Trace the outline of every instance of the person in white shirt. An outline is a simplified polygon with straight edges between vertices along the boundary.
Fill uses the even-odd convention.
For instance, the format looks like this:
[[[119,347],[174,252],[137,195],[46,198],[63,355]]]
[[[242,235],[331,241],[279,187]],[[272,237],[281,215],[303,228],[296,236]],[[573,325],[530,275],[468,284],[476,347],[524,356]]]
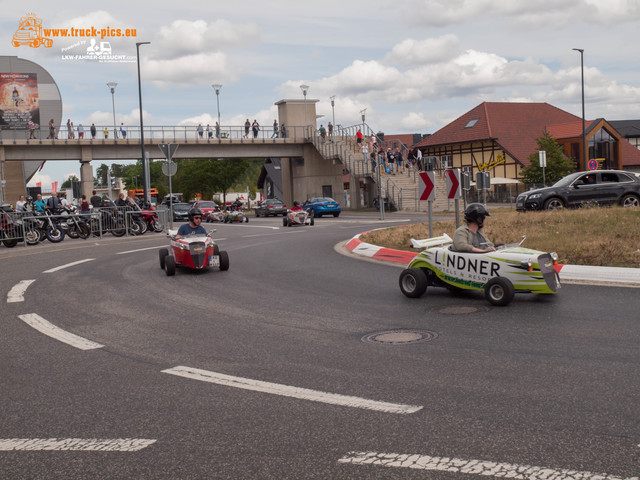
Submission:
[[[16,212],[21,213],[21,212],[25,212],[25,204],[26,204],[25,200],[24,195],[20,195],[19,199],[16,203]]]

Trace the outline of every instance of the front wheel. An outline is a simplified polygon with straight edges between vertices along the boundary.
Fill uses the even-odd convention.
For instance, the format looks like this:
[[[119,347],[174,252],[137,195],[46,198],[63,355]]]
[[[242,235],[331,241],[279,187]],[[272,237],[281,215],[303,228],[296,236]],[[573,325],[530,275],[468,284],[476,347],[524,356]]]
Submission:
[[[64,238],[65,237],[65,233],[64,232],[60,226],[54,226],[56,227],[51,227],[47,228],[46,233],[46,237],[50,242],[55,243],[61,242]]]
[[[31,228],[25,229],[25,240],[28,245],[35,245],[41,241],[41,233],[39,229],[34,227],[35,228]]]
[[[314,219],[312,216],[310,219],[310,226],[313,226],[314,224]]]
[[[626,195],[621,199],[620,204],[623,207],[636,207],[640,206],[640,199],[636,196],[632,194],[627,194],[629,195]]]
[[[336,218],[340,215],[340,212],[335,212],[334,214],[333,212],[333,217]]]
[[[171,276],[175,275],[176,267],[175,260],[173,256],[169,255],[165,257],[165,272],[167,276]]]
[[[544,209],[549,210],[560,210],[564,208],[564,204],[562,200],[558,198],[552,198],[547,200],[544,204]]]
[[[402,271],[399,278],[399,285],[401,290],[404,295],[410,298],[417,298],[421,296],[426,292],[428,284],[427,276],[421,268],[409,268]]]
[[[283,219],[283,227],[286,227],[287,225],[287,219],[285,216]]]
[[[165,268],[166,263],[165,261],[169,254],[168,250],[167,248],[163,248],[159,250],[159,258],[160,268],[164,270]]]
[[[249,221],[249,220],[248,216],[245,216],[245,223],[248,223]]]
[[[484,288],[485,297],[493,306],[506,306],[513,300],[515,292],[512,282],[505,278],[501,277],[495,277],[488,281]]]
[[[219,270],[224,271],[228,270],[230,265],[228,253],[225,251],[221,251],[219,252],[220,258],[219,256],[220,263]]]

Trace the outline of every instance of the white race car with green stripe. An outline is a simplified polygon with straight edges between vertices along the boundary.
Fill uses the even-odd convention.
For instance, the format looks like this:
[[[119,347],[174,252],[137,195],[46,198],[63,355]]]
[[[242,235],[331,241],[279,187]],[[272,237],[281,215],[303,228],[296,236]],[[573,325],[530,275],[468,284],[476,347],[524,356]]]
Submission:
[[[561,286],[555,267],[558,258],[556,253],[547,253],[522,247],[522,243],[500,247],[494,251],[483,253],[459,252],[451,250],[451,237],[445,235],[420,241],[412,240],[412,246],[423,249],[400,274],[399,283],[401,291],[408,297],[417,298],[424,294],[428,286],[435,286],[447,288],[451,290],[482,290],[487,300],[493,305],[502,306],[509,304],[513,299],[515,293],[526,293],[549,294],[555,293]]]

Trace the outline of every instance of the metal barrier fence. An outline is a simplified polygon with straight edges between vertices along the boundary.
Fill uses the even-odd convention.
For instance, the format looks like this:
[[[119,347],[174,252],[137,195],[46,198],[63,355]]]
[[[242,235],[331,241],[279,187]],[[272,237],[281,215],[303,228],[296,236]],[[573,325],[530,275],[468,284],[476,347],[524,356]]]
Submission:
[[[61,241],[68,236],[73,238],[77,237],[76,232],[81,233],[81,237],[86,234],[101,237],[105,234],[110,233],[115,236],[132,235],[139,235],[149,231],[160,232],[167,228],[169,220],[168,210],[164,207],[160,207],[156,210],[142,210],[131,207],[114,207],[93,208],[89,213],[75,212],[64,212],[60,214],[53,214],[37,212],[19,212],[0,210],[0,241],[6,246],[13,246],[20,241],[26,245],[35,244],[45,239],[56,242]]]

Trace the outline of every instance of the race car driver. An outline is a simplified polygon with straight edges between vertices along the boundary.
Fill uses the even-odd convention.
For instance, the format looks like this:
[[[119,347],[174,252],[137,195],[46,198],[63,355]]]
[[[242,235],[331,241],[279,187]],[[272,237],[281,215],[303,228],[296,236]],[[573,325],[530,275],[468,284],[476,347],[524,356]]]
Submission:
[[[176,237],[178,238],[189,235],[207,235],[205,228],[201,226],[202,218],[204,213],[199,209],[194,207],[189,210],[188,214],[188,218],[189,222],[179,227]]]
[[[466,224],[461,226],[455,231],[452,248],[454,251],[467,252],[483,253],[495,250],[494,244],[488,240],[482,231],[485,218],[491,215],[481,203],[472,203],[467,206],[464,213],[464,217]]]

